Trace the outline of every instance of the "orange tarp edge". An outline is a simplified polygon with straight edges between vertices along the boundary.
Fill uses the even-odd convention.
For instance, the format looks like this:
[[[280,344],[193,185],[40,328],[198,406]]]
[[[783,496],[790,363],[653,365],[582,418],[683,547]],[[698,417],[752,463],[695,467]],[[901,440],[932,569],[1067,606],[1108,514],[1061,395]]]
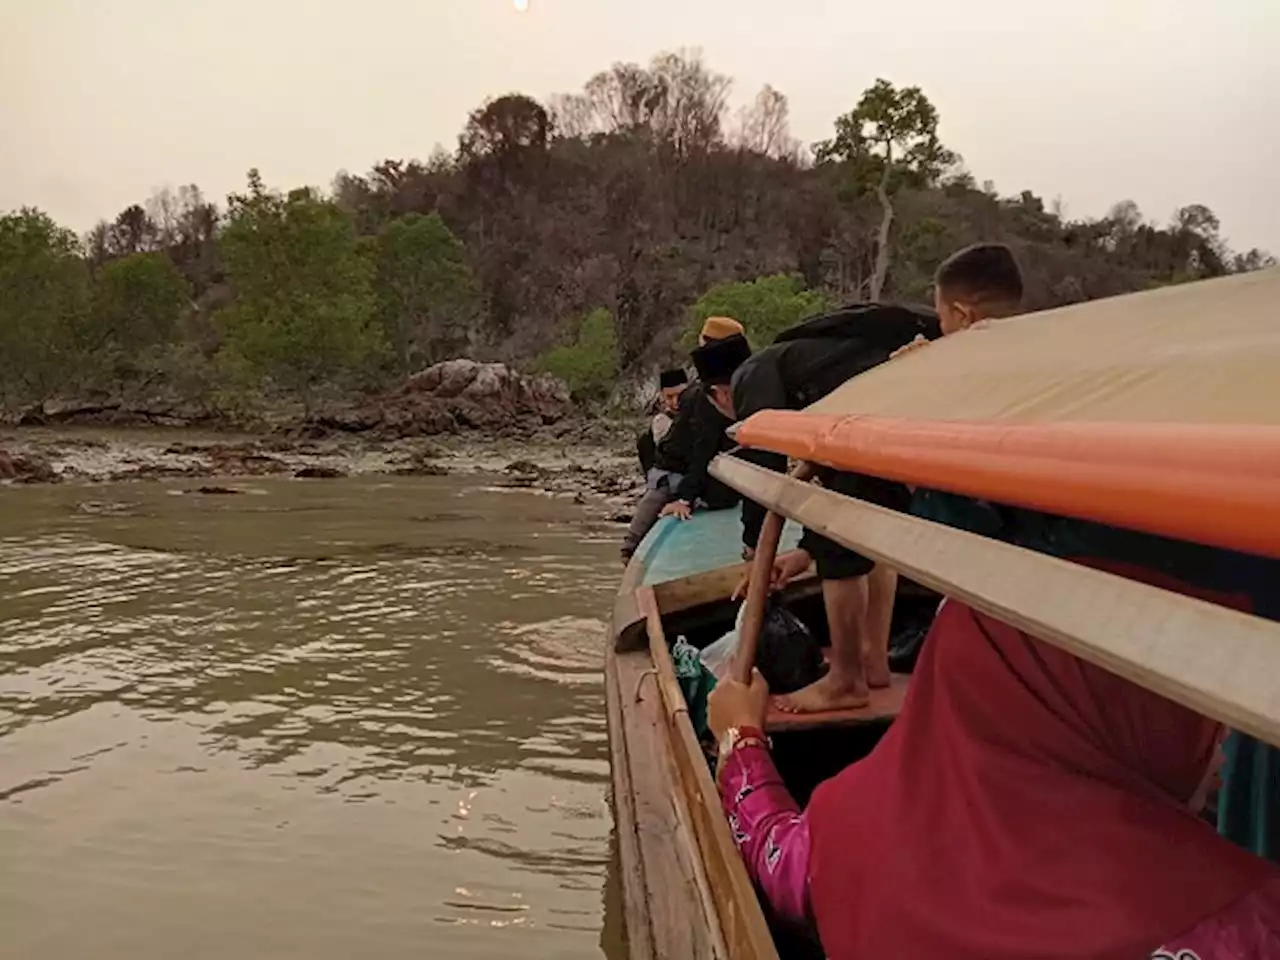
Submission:
[[[754,415],[738,426],[737,442],[835,467],[940,490],[1280,559],[1280,426],[1264,424],[1194,424],[1099,422],[1012,423],[916,420],[769,410]]]

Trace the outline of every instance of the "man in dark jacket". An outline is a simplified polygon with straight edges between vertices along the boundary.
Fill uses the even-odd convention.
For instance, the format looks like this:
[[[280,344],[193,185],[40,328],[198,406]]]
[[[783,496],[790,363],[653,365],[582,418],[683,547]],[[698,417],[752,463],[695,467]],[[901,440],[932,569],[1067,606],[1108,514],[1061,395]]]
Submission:
[[[659,390],[649,409],[652,415],[648,427],[637,437],[637,452],[642,474],[648,479],[651,471],[657,467],[657,454],[659,445],[670,430],[678,411],[680,398],[688,387],[688,376],[683,366],[661,371],[659,378]]]
[[[716,455],[732,449],[734,445],[725,432],[732,423],[707,398],[705,384],[696,381],[688,391],[687,405],[683,403],[662,454],[669,462],[680,465],[681,481],[674,489],[671,501],[663,507],[661,515],[688,519],[696,506],[700,504],[710,509],[722,509],[736,505],[740,499],[736,491],[709,476],[709,465]],[[733,318],[714,316],[705,321],[699,335],[699,346],[740,337],[745,343],[745,332],[741,324]]]
[[[935,309],[863,303],[803,322],[779,335],[773,345],[738,364],[728,387],[711,345],[694,352],[695,365],[719,383],[710,388],[712,399],[726,416],[742,420],[764,409],[800,409],[814,403],[851,378],[903,352],[986,319],[1013,315],[1020,309],[1022,278],[1013,253],[1004,245],[984,244],[964,249],[942,264],[935,278]],[[783,700],[782,707],[798,712],[860,707],[868,702],[870,686],[889,685],[887,649],[896,575],[887,569],[875,572],[873,561],[807,529],[797,550],[778,558],[773,575],[774,585],[781,585],[815,563],[822,586],[832,642],[831,670],[823,679]],[[911,497],[903,485],[867,476],[822,469],[817,476],[826,488],[894,509],[906,510]],[[766,511],[752,501],[743,500],[743,540],[748,556],[756,544]],[[786,456],[759,450],[742,450],[736,455],[779,472],[786,469]]]
[[[735,505],[739,499],[738,493],[708,475],[709,466],[714,457],[734,447],[725,432],[732,423],[707,400],[704,384],[696,382],[686,390],[675,421],[663,443],[659,445],[655,462],[657,466],[680,474],[680,480],[673,489],[671,502],[665,505],[661,515],[675,515],[687,520],[695,506],[700,503],[710,509],[722,509]]]
[[[712,509],[721,509],[735,505],[740,498],[736,492],[708,475],[711,459],[734,446],[725,433],[730,423],[706,397],[704,384],[695,382],[682,388],[672,422],[655,448],[651,465],[646,471],[646,492],[637,504],[621,550],[622,560],[627,563],[645,536],[661,516],[676,515],[686,519],[698,503]],[[699,336],[699,344],[735,337],[746,343],[741,324],[727,317],[711,317],[704,323]]]

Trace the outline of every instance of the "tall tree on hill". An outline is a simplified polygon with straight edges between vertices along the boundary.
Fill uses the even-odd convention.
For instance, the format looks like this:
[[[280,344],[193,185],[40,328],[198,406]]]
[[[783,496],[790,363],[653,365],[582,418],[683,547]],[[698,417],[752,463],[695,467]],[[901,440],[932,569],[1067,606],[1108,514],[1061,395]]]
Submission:
[[[938,137],[938,112],[919,87],[896,88],[888,80],[878,79],[863,95],[853,110],[837,119],[835,138],[815,144],[815,155],[819,163],[842,163],[858,188],[873,183],[881,208],[881,218],[876,240],[875,268],[870,279],[869,294],[872,300],[879,299],[884,289],[891,261],[891,235],[894,218],[893,192],[902,185],[921,187],[934,185],[945,170],[957,161],[958,156],[943,146]]]
[[[552,112],[560,131],[564,136],[586,138],[596,135],[626,137],[664,148],[678,157],[690,157],[723,140],[722,124],[731,86],[730,79],[707,68],[697,50],[658,54],[647,68],[634,63],[616,63],[587,82],[582,93],[552,98]]]
[[[740,149],[768,157],[783,159],[795,159],[800,153],[800,143],[791,135],[789,119],[789,104],[786,96],[767,84],[761,90],[750,107],[740,110],[738,123],[732,142]]]
[[[141,205],[134,204],[122,211],[108,230],[108,251],[110,255],[116,257],[157,250],[162,246],[159,228],[153,219]]]

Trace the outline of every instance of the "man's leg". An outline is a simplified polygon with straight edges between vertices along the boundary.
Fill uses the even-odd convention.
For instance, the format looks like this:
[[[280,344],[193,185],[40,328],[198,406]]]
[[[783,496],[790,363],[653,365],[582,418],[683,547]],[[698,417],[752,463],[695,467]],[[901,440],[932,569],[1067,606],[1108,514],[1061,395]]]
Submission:
[[[897,588],[897,572],[880,564],[870,571],[868,587],[869,592],[867,619],[861,633],[864,670],[870,687],[887,687],[890,683],[888,652],[894,604]],[[908,512],[911,502],[911,492],[901,484],[862,474],[829,471],[823,477],[825,485],[836,492],[900,512]]]
[[[648,488],[637,504],[623,544],[621,553],[624,562],[629,560],[650,529],[655,525],[662,509],[671,498],[671,489],[663,483],[657,486]]]
[[[778,707],[789,712],[803,713],[864,707],[869,703],[869,690],[864,666],[863,635],[867,627],[872,561],[810,532],[802,542],[814,558],[821,583],[831,642],[830,669],[826,675],[807,687],[779,699]]]
[[[866,624],[862,634],[862,647],[863,665],[868,685],[873,688],[890,686],[888,651],[894,606],[898,583],[898,571],[878,563],[868,576],[868,596]]]

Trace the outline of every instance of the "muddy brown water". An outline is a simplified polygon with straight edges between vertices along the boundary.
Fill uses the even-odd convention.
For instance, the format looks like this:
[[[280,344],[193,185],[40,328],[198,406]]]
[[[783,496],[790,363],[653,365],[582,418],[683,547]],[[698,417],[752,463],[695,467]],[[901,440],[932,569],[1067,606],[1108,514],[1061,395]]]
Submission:
[[[586,522],[580,507],[532,494],[494,489],[475,477],[409,478],[359,477],[332,481],[235,479],[238,497],[184,494],[204,481],[0,488],[0,953],[16,958],[361,958],[618,957],[623,952],[607,796],[608,765],[601,668],[603,624],[617,582],[616,529]]]

